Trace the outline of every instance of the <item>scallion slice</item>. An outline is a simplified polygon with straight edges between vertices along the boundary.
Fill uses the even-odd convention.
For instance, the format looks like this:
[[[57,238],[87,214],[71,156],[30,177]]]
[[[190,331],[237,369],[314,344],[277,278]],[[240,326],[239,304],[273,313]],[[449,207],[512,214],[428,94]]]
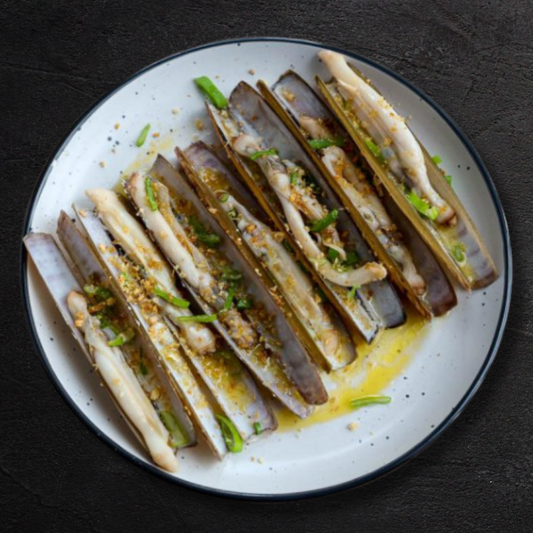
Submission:
[[[254,161],[261,157],[278,155],[278,153],[277,149],[273,148],[270,149],[258,151],[250,155],[250,159]]]
[[[298,181],[299,173],[296,171],[292,171],[290,174],[290,184],[292,185],[296,185]]]
[[[108,342],[108,346],[112,347],[116,347],[121,346],[125,344],[134,338],[135,334],[134,330],[129,329],[124,332],[119,333],[113,340],[109,341]]]
[[[145,181],[145,187],[148,203],[152,211],[157,211],[158,209],[158,205],[155,196],[152,180],[150,176],[146,176]]]
[[[244,310],[251,309],[253,305],[253,303],[252,299],[248,297],[243,297],[245,298],[241,298],[238,300],[236,305],[238,310]]]
[[[359,256],[358,256],[357,252],[353,251],[347,252],[346,259],[344,262],[347,266],[353,266],[357,264],[360,260]]]
[[[387,396],[379,395],[369,395],[360,397],[350,400],[350,406],[354,409],[358,409],[364,407],[368,405],[379,404],[387,404],[391,402],[391,397]]]
[[[209,233],[203,224],[194,216],[191,216],[187,219],[189,224],[192,228],[197,237],[197,240],[205,244],[210,248],[215,248],[219,244],[221,240],[219,236],[213,233]]]
[[[181,322],[188,322],[207,323],[214,322],[217,318],[217,313],[209,315],[186,315],[175,317],[174,316],[173,320]]]
[[[332,138],[328,138],[314,139],[308,141],[309,145],[315,150],[320,150],[332,146],[342,147],[345,143],[345,139],[342,137],[336,137]]]
[[[163,424],[168,431],[170,435],[171,439],[171,447],[177,448],[185,445],[188,443],[188,439],[183,431],[177,418],[171,411],[166,410],[158,413]]]
[[[357,285],[352,287],[348,294],[348,298],[351,299],[355,299],[356,293],[357,291],[360,287],[360,285]]]
[[[334,209],[324,217],[313,224],[310,229],[313,232],[317,233],[325,230],[328,226],[332,224],[337,220],[339,213],[337,209]]]
[[[221,203],[226,203],[229,198],[229,194],[227,193],[222,193],[224,194],[220,195],[219,199]]]
[[[228,311],[231,307],[233,300],[235,292],[235,287],[231,286],[228,291],[228,294],[225,301],[224,306],[224,311]]]
[[[224,440],[229,451],[233,453],[238,453],[242,451],[243,447],[243,439],[239,434],[233,423],[226,417],[221,415],[216,415],[218,420],[221,428]]]
[[[260,422],[254,422],[253,426],[256,435],[260,435],[263,431],[263,430],[262,426]]]
[[[327,253],[326,256],[329,262],[334,263],[337,258],[339,257],[340,253],[340,252],[335,249],[331,248],[329,248]]]
[[[448,184],[451,185],[452,185],[452,176],[450,175],[445,175],[444,177]]]
[[[109,290],[107,288],[95,285],[90,284],[86,284],[83,288],[84,291],[88,296],[93,297],[99,301],[105,301],[109,299],[114,297],[113,293]]]
[[[222,279],[226,281],[240,281],[243,277],[242,273],[237,270],[230,267],[225,267],[227,268],[223,268]]]
[[[466,248],[464,244],[462,243],[458,243],[453,246],[451,251],[454,258],[457,262],[461,263],[465,261],[466,257]]]
[[[159,297],[171,304],[177,307],[182,308],[187,308],[190,306],[190,302],[174,296],[174,295],[168,293],[160,288],[156,286],[154,289],[154,294]]]
[[[203,76],[194,79],[195,83],[200,89],[208,98],[214,106],[215,105],[218,109],[224,109],[228,107],[228,102],[226,98],[222,93],[216,86],[209,77]]]
[[[439,211],[437,207],[431,206],[427,201],[422,199],[417,195],[415,191],[412,190],[407,194],[407,198],[419,213],[433,221],[436,220],[439,215]]]
[[[151,126],[150,124],[147,124],[142,130],[136,141],[136,145],[137,147],[141,147],[145,142]]]
[[[442,159],[439,155],[435,155],[431,158],[435,164],[438,165],[441,163],[442,163]]]
[[[365,143],[367,147],[381,164],[385,164],[386,162],[385,158],[381,150],[372,140],[366,138]]]

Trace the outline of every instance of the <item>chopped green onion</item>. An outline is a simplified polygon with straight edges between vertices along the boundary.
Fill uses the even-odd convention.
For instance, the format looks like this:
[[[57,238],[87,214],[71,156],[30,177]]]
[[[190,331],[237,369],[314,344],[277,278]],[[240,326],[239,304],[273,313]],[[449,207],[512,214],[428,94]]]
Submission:
[[[191,216],[187,219],[190,226],[191,226],[197,237],[197,240],[205,244],[210,248],[215,248],[219,244],[221,240],[219,236],[213,233],[209,233],[203,224],[194,216]]]
[[[309,145],[315,150],[320,150],[332,146],[342,147],[345,143],[345,139],[342,137],[336,137],[332,138],[328,138],[314,139],[308,141]]]
[[[452,185],[452,176],[450,175],[445,175],[444,177],[448,184],[451,185]]]
[[[412,190],[407,194],[407,198],[419,213],[433,221],[436,220],[439,215],[439,211],[437,207],[431,206],[427,201],[422,199]]]
[[[233,300],[235,292],[235,287],[231,286],[228,291],[228,294],[224,304],[224,311],[228,311],[231,307]]]
[[[132,340],[135,335],[135,334],[134,330],[129,329],[124,332],[120,333],[112,340],[108,342],[108,346],[113,347],[121,346]]]
[[[234,208],[230,210],[227,213],[230,218],[230,219],[235,220],[239,217],[237,210]]]
[[[386,161],[384,156],[381,150],[374,142],[369,139],[365,139],[365,143],[367,147],[381,164],[385,164]]]
[[[441,163],[442,163],[442,159],[439,155],[435,155],[431,158],[435,164],[438,165]]]
[[[186,315],[182,316],[174,317],[174,320],[181,322],[190,322],[205,323],[209,323],[217,320],[217,313],[209,315]]]
[[[387,396],[377,395],[367,395],[369,396],[364,396],[350,400],[350,405],[353,409],[357,409],[368,405],[377,404],[387,404],[391,402],[391,397]]]
[[[114,325],[111,322],[108,318],[103,315],[103,313],[98,313],[96,316],[98,319],[100,323],[100,327],[103,329],[109,329],[117,336],[120,334],[120,330]]]
[[[337,258],[339,257],[340,253],[340,252],[332,248],[329,248],[327,253],[326,256],[329,262],[334,263]]]
[[[250,159],[254,161],[261,157],[278,155],[278,153],[277,149],[273,148],[270,149],[258,151],[250,155]]]
[[[326,302],[327,300],[326,294],[324,292],[321,287],[317,286],[316,288],[315,286],[315,291],[322,301],[322,302]]]
[[[163,424],[168,431],[170,435],[171,439],[171,447],[177,448],[185,445],[188,443],[188,439],[181,427],[179,422],[176,416],[171,412],[166,410],[159,413],[160,418]]]
[[[200,89],[218,109],[224,109],[228,107],[228,102],[226,98],[222,93],[216,86],[209,77],[203,76],[194,79],[195,83]]]
[[[299,174],[297,171],[292,171],[290,174],[290,184],[292,185],[296,185],[298,180]]]
[[[348,294],[348,298],[351,299],[355,299],[356,293],[356,292],[360,287],[360,285],[357,285],[352,287]]]
[[[89,296],[95,298],[99,301],[105,301],[109,299],[114,297],[113,293],[106,288],[90,284],[88,284],[83,287],[84,292]]]
[[[452,248],[452,254],[456,261],[460,263],[464,262],[466,258],[465,251],[466,253],[466,248],[464,244],[462,243],[456,243]]]
[[[359,256],[358,256],[357,252],[353,251],[347,252],[346,259],[344,262],[347,266],[353,266],[357,264],[360,260]]]
[[[313,232],[320,232],[326,229],[326,228],[337,220],[339,213],[337,209],[334,209],[324,217],[313,224],[310,229]]]
[[[190,306],[190,302],[179,298],[171,294],[164,291],[160,288],[156,286],[154,289],[154,294],[159,297],[171,304],[177,307],[182,308],[187,308]]]
[[[145,181],[145,186],[147,197],[148,202],[151,210],[153,211],[157,211],[158,210],[158,206],[157,202],[155,198],[155,194],[153,188],[153,184],[151,179],[150,176],[146,176]]]
[[[222,432],[224,440],[229,451],[233,453],[238,453],[242,451],[243,447],[243,440],[239,434],[233,423],[227,418],[221,415],[216,415],[220,425]]]
[[[122,277],[127,281],[131,281],[132,278],[131,278],[130,274],[126,271],[122,271],[120,275]]]
[[[260,422],[254,422],[253,426],[256,435],[260,435],[263,431],[263,430],[262,426]]]
[[[229,194],[227,193],[223,193],[219,198],[219,199],[221,203],[225,203],[229,198]]]
[[[225,267],[227,268],[223,268],[223,270],[222,279],[226,281],[240,281],[243,277],[242,273],[237,270],[230,267]]]
[[[139,364],[139,370],[142,375],[145,376],[148,374],[148,370],[144,361],[141,361]]]
[[[136,141],[136,145],[137,147],[141,147],[145,142],[149,131],[151,126],[149,125],[151,124],[147,124],[142,130],[139,136]]]
[[[285,238],[282,242],[282,244],[286,250],[290,253],[294,253],[294,249],[293,248],[290,244]]]
[[[238,300],[236,305],[238,310],[246,310],[252,308],[253,304],[252,298],[246,297]]]

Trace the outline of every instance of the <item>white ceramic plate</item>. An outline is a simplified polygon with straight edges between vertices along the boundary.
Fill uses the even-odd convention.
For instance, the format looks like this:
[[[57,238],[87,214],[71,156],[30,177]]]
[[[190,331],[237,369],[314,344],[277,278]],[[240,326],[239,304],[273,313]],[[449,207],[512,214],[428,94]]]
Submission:
[[[395,401],[378,411],[370,409],[307,428],[298,434],[289,431],[276,434],[221,462],[214,461],[202,447],[181,452],[181,469],[176,476],[164,473],[152,464],[119,417],[66,330],[32,265],[22,258],[24,292],[30,325],[38,348],[49,374],[68,403],[98,435],[126,456],[150,470],[184,485],[229,496],[273,499],[288,499],[328,493],[367,482],[397,467],[428,445],[455,419],[478,388],[497,351],[507,316],[511,285],[511,253],[505,219],[494,187],[476,152],[452,121],[427,97],[398,76],[371,61],[342,50],[354,60],[405,116],[412,115],[410,125],[432,154],[439,154],[454,177],[454,186],[486,240],[501,277],[487,289],[470,294],[460,293],[460,305],[447,317],[436,320],[422,340],[410,365],[389,387]],[[326,75],[317,59],[318,44],[284,39],[252,39],[211,44],[174,55],[139,72],[95,105],[69,133],[39,180],[27,217],[26,231],[54,231],[59,210],[82,198],[86,186],[112,186],[136,157],[139,163],[139,150],[133,144],[141,128],[148,122],[161,136],[154,147],[173,161],[173,145],[187,146],[195,133],[194,119],[204,118],[202,100],[191,79],[208,74],[227,95],[241,79],[253,82],[260,77],[271,82],[291,66],[310,81],[316,72]],[[154,157],[147,142],[140,164],[147,165]],[[357,432],[345,429],[351,420],[359,420]],[[261,457],[263,462],[252,461],[252,456]]]

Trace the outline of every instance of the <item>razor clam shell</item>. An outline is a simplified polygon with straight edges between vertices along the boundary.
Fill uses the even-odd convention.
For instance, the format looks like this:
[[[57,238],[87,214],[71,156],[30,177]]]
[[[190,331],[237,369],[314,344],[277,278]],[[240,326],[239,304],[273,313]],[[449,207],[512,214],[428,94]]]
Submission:
[[[83,335],[76,326],[67,305],[67,296],[71,291],[84,292],[72,272],[70,264],[60,250],[52,236],[46,233],[30,233],[23,238],[26,249],[50,294],[63,319],[67,325],[90,364],[94,365],[93,357],[88,349]],[[128,416],[124,412],[113,394],[99,375],[100,381],[133,434],[145,449],[149,453],[143,438]]]
[[[263,208],[272,218],[280,230],[286,234],[293,247],[299,248],[280,216],[284,212],[274,191],[270,188],[266,179],[256,170],[256,164],[241,157],[232,149],[229,141],[241,132],[250,134],[256,138],[261,139],[263,148],[276,147],[281,158],[297,162],[305,167],[312,174],[318,185],[325,193],[324,200],[329,211],[338,209],[337,228],[342,232],[346,231],[363,263],[373,260],[373,255],[356,227],[330,186],[296,140],[264,99],[248,84],[241,82],[233,91],[229,100],[229,114],[225,111],[221,112],[207,103],[208,113],[232,161],[241,173],[248,186],[256,193]],[[401,303],[392,285],[386,280],[378,281],[365,286],[357,291],[356,304],[349,310],[335,294],[335,287],[321,278],[312,264],[302,253],[301,258],[315,277],[321,287],[343,317],[347,326],[353,331],[355,327],[367,342],[371,342],[382,327],[394,327],[404,323],[406,317]]]
[[[198,141],[183,151],[176,149],[179,160],[193,185],[201,198],[228,235],[243,253],[253,267],[263,269],[267,272],[268,267],[262,265],[262,260],[240,235],[233,222],[220,205],[218,198],[211,189],[211,185],[202,178],[200,169],[209,169],[217,175],[217,179],[223,180],[224,190],[233,196],[252,213],[255,218],[273,230],[272,223],[243,184],[236,177],[219,157],[206,145],[202,141]],[[350,364],[356,358],[356,351],[355,346],[340,318],[332,307],[328,306],[325,310],[341,337],[344,348],[334,355],[330,356],[317,347],[312,353],[319,364],[328,370],[337,370]],[[284,287],[274,280],[290,306],[291,300],[290,294],[284,292]],[[302,324],[306,324],[306,317],[300,317]],[[302,272],[302,276],[309,276]],[[314,336],[310,339],[314,343]],[[293,313],[297,314],[296,308]]]
[[[187,182],[186,178],[163,157],[159,156],[150,171],[150,175],[157,177],[178,197],[187,201],[200,221],[209,231],[218,235],[222,241],[216,250],[223,254],[230,264],[243,274],[243,284],[256,301],[261,302],[269,316],[274,317],[276,341],[282,343],[279,350],[270,350],[278,363],[281,371],[277,378],[271,371],[268,364],[262,367],[254,363],[248,350],[237,346],[224,325],[218,320],[212,323],[239,357],[265,386],[285,405],[299,416],[306,417],[312,412],[307,404],[315,405],[327,402],[327,392],[315,367],[309,357],[301,340],[290,327],[272,295],[264,285],[271,280],[252,268],[232,241],[218,224]],[[188,287],[190,292],[203,312],[209,314],[213,311],[192,287]]]
[[[159,387],[172,412],[180,422],[180,429],[184,432],[187,442],[183,447],[187,447],[196,444],[196,434],[190,418],[186,412],[181,401],[175,392],[165,372],[159,364],[153,364],[157,359],[154,354],[149,354],[154,348],[143,335],[136,335],[133,340],[122,348],[126,361],[145,390],[148,396]],[[96,280],[99,284],[107,283],[107,277],[100,263],[93,253],[87,240],[83,237],[70,218],[65,212],[61,211],[58,221],[57,235],[63,247],[73,264],[76,277],[79,277],[82,286],[90,280]],[[136,363],[132,362],[127,349],[131,345],[141,350],[146,354],[156,378],[148,380],[141,374]],[[138,327],[129,306],[122,293],[118,291],[113,291],[120,314],[126,317],[127,321],[132,328],[137,331]],[[157,403],[162,404],[161,399]],[[154,406],[157,411],[161,410]]]
[[[259,82],[260,91],[300,142],[310,157],[321,170],[341,199],[365,238],[378,257],[386,266],[394,282],[408,297],[418,311],[427,318],[444,315],[458,303],[453,287],[426,244],[414,236],[415,230],[412,224],[399,209],[388,208],[392,202],[387,191],[382,188],[375,193],[379,196],[394,224],[403,231],[403,243],[410,252],[418,272],[426,282],[427,290],[423,295],[417,294],[405,278],[400,267],[389,254],[378,238],[338,183],[309,144],[305,135],[299,125],[299,116],[305,116],[321,120],[332,131],[334,136],[340,136],[346,139],[347,152],[353,155],[359,154],[359,150],[342,126],[327,106],[307,83],[299,75],[292,71],[288,71],[280,77],[270,89],[264,82]],[[367,186],[373,187],[371,180],[367,178]]]
[[[396,177],[383,166],[365,144],[365,134],[357,123],[346,111],[340,102],[345,102],[337,89],[335,80],[326,82],[317,76],[318,87],[335,116],[340,120],[380,181],[387,190],[400,209],[415,227],[431,250],[441,263],[461,286],[467,289],[478,289],[488,286],[498,278],[498,272],[482,238],[454,190],[444,177],[443,173],[433,161],[421,143],[416,139],[423,151],[429,180],[433,188],[455,211],[458,223],[454,226],[444,226],[435,224],[421,215],[406,198]],[[454,258],[449,248],[459,242],[465,244],[467,261],[461,266]],[[360,72],[350,65],[355,72],[361,76]]]
[[[150,327],[138,305],[129,301],[129,306],[139,326],[139,333],[145,336],[147,341],[154,345],[154,350],[149,352],[158,358],[153,361],[154,365],[160,364],[167,374],[174,389],[184,403],[197,427],[205,438],[206,442],[217,458],[222,459],[227,453],[227,448],[218,422],[215,413],[204,392],[198,383],[188,364],[181,345],[177,343],[173,334],[161,320],[158,324],[159,329],[156,335],[150,335]],[[123,292],[119,279],[121,272],[120,264],[122,260],[104,227],[97,216],[92,212],[84,212],[82,216],[78,208],[74,206],[79,222],[85,233],[108,278],[112,285],[115,293]],[[174,346],[178,348],[173,350],[167,349]]]

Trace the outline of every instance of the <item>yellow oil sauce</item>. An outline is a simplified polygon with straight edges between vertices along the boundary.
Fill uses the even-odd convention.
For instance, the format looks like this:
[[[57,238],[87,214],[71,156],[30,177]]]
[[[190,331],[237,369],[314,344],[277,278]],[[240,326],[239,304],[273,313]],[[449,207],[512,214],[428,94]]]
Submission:
[[[404,372],[410,362],[423,335],[428,322],[412,309],[408,309],[408,317],[406,323],[398,328],[383,331],[377,339],[369,346],[363,342],[358,343],[358,357],[356,361],[347,367],[323,376],[329,395],[329,399],[327,403],[316,408],[314,413],[304,421],[285,409],[280,409],[277,415],[279,423],[279,430],[293,430],[328,421],[352,411],[349,403],[351,399],[368,395],[379,394]]]

